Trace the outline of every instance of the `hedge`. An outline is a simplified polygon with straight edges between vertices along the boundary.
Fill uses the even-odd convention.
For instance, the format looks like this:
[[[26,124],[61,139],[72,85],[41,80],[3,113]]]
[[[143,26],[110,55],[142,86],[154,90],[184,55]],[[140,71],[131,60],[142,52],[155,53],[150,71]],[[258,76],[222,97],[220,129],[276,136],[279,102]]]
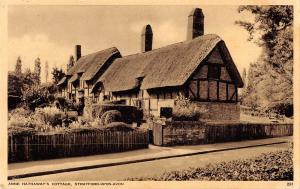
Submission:
[[[112,110],[119,110],[117,111],[121,112],[122,118],[122,120],[120,121],[130,124],[134,122],[141,123],[143,116],[143,112],[142,110],[137,108],[137,107],[125,105],[107,104],[93,104],[89,106],[86,106],[85,109],[85,114],[88,114],[92,119],[101,118],[102,115],[106,112]]]
[[[167,172],[159,176],[153,177],[146,177],[130,178],[126,180],[137,181],[151,180],[160,181],[177,181],[192,180],[225,181],[289,181],[293,180],[293,166],[292,149],[282,151],[267,153],[263,154],[254,158],[247,159],[243,160],[235,160],[228,162],[223,162],[212,165],[211,164],[205,167],[201,168],[191,168],[186,170],[176,171]]]

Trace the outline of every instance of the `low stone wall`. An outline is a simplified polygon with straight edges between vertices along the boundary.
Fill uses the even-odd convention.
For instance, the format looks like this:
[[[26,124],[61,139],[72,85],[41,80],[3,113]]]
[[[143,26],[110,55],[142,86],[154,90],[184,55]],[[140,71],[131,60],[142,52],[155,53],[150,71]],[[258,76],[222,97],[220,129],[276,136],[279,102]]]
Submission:
[[[240,107],[239,103],[235,104],[236,103],[231,103],[213,102],[192,102],[198,105],[197,106],[205,107],[207,110],[207,112],[203,114],[201,118],[203,119],[214,120],[240,120]]]
[[[191,121],[187,123],[179,121],[173,122],[166,122],[166,126],[165,124],[162,129],[163,133],[162,137],[163,137],[162,141],[163,145],[168,145],[166,146],[173,145],[185,145],[200,144],[204,144],[206,136],[205,138],[206,130],[205,132],[206,127],[204,123]]]
[[[277,137],[284,136],[289,136],[293,135],[293,124],[276,124],[244,123],[239,123],[217,124],[200,122],[184,121],[166,121],[164,125],[160,123],[153,123],[153,140],[155,145],[169,146],[178,145],[188,145],[205,144],[222,142],[235,141],[257,139]]]

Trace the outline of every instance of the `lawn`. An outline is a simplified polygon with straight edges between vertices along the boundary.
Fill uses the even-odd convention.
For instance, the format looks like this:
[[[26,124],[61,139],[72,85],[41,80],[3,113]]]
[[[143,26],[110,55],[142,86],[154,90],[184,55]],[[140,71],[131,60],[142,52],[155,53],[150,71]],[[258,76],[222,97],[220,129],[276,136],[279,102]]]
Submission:
[[[272,123],[272,121],[276,121],[273,119],[273,120],[267,117],[256,116],[252,116],[248,114],[241,113],[240,116],[240,120],[241,122],[254,123]],[[285,117],[282,120],[275,120],[278,121],[278,123],[293,123],[293,119]]]

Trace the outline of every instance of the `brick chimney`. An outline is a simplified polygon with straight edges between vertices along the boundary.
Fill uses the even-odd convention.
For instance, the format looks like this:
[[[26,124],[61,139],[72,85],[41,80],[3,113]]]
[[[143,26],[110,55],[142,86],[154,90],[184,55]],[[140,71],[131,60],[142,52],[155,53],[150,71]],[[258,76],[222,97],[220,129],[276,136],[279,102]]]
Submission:
[[[75,48],[75,61],[79,61],[78,60],[81,56],[81,45],[76,45]]]
[[[142,52],[144,52],[151,51],[152,49],[153,34],[152,31],[151,27],[149,24],[147,25],[143,28],[141,37],[142,39],[141,44],[141,48]]]
[[[187,40],[191,40],[195,38],[204,34],[204,15],[201,8],[196,8],[192,10],[192,11],[188,17],[188,27],[187,36]]]

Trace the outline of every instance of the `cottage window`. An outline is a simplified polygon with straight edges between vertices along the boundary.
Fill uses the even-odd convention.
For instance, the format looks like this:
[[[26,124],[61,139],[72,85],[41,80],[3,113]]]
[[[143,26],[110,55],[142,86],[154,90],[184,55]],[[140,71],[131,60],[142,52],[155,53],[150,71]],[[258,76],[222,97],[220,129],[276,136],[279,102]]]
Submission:
[[[156,99],[150,99],[150,110],[153,110],[151,111],[156,110],[158,109],[158,100]]]
[[[208,69],[208,74],[207,78],[210,79],[218,79],[219,81],[221,72],[221,67],[219,65],[209,64]]]

